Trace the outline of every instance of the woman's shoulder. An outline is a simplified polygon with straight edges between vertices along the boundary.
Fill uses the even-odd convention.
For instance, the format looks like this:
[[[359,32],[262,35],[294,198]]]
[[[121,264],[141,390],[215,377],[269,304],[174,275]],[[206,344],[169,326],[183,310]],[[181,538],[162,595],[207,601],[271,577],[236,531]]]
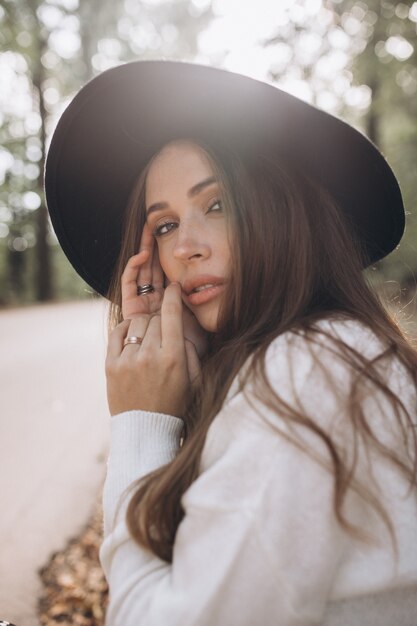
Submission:
[[[294,328],[276,337],[269,345],[265,353],[264,371],[271,386],[289,401],[303,397],[311,404],[317,400],[319,404],[333,396],[340,402],[347,399],[354,382],[359,376],[363,381],[362,389],[369,386],[369,392],[373,393],[375,389],[367,384],[367,373],[370,362],[375,362],[378,369],[386,380],[397,375],[398,366],[396,356],[388,351],[388,342],[378,336],[372,328],[358,319],[336,316],[318,319],[309,328]],[[255,368],[253,381],[258,388],[262,388],[262,377]]]
[[[359,319],[340,315],[334,315],[318,319],[307,328],[295,327],[277,336],[269,345],[266,354],[267,361],[282,358],[296,357],[301,362],[306,361],[310,362],[313,357],[323,363],[326,361],[330,364],[339,360],[345,352],[345,348],[350,348],[351,353],[357,352],[366,358],[370,359],[386,351],[388,345],[386,341],[378,336],[370,326]]]
[[[364,338],[381,343],[381,340],[377,336],[376,332],[368,324],[361,320],[341,313],[339,314],[333,313],[333,314],[320,318],[311,323],[311,329],[321,331],[325,331],[325,333],[341,339],[345,341],[349,344],[353,344],[356,341],[362,341]],[[310,330],[304,330],[298,331],[296,327],[283,334],[289,336],[296,334],[300,336],[305,336]]]
[[[252,354],[242,368],[229,391],[227,399],[244,388],[250,391],[259,390],[259,397],[264,389],[264,373],[273,389],[292,404],[302,396],[311,404],[317,400],[319,404],[332,396],[340,401],[347,400],[352,387],[352,383],[360,377],[364,391],[375,392],[375,388],[368,380],[366,375],[370,361],[374,362],[385,381],[390,383],[395,392],[399,392],[405,387],[411,389],[410,376],[396,355],[387,350],[389,341],[378,336],[369,325],[356,318],[335,314],[316,320],[309,328],[295,327],[275,337],[267,347],[264,358],[256,358],[256,354]]]

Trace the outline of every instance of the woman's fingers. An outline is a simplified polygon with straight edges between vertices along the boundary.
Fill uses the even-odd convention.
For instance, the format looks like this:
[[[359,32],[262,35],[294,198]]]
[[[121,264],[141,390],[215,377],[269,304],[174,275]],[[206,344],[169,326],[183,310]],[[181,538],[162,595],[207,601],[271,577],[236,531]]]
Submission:
[[[149,250],[142,250],[141,252],[131,257],[127,263],[121,278],[122,300],[129,300],[137,296],[137,281],[141,266],[148,260],[149,254]]]
[[[156,244],[155,244],[153,252],[152,265],[152,277],[151,284],[157,289],[163,290],[165,286],[164,283],[164,273],[161,266],[159,258],[158,248]]]
[[[197,352],[196,348],[191,341],[186,339],[185,344],[188,371],[190,383],[193,388],[198,385],[200,381],[201,374],[201,370],[200,361]]]
[[[151,354],[149,355],[155,354],[155,351],[159,351],[161,347],[161,314],[155,313],[151,317],[147,326],[143,341],[140,348],[142,352]]]
[[[113,360],[119,357],[123,349],[123,342],[129,327],[131,320],[125,320],[117,325],[112,331],[109,335],[108,341],[107,354],[107,360]]]
[[[149,284],[153,284],[153,260],[155,244],[154,238],[148,226],[145,222],[142,232],[140,244],[139,252],[148,251],[149,255],[140,268],[137,278],[137,284],[142,285]]]
[[[143,314],[133,319],[126,319],[115,327],[109,336],[107,355],[108,359],[113,360],[119,358],[126,351],[134,349],[138,350],[141,344],[139,342],[130,344],[124,345],[125,338],[134,336],[143,339],[146,334],[150,320],[152,316],[147,314]]]
[[[164,289],[164,274],[159,261],[158,249],[154,238],[148,226],[145,224],[142,232],[140,246],[140,252],[129,259],[123,273],[121,282],[122,302],[122,314],[125,319],[129,318],[131,319],[145,313],[152,313],[160,310],[162,296]],[[148,284],[153,285],[154,291],[147,293],[138,295],[138,285],[144,286]]]
[[[177,283],[170,283],[165,290],[161,308],[161,323],[162,345],[168,353],[177,354],[183,350],[185,355],[183,324],[183,316],[182,312],[183,306],[181,295],[181,286]]]
[[[149,323],[151,319],[151,315],[147,314],[140,314],[140,315],[131,320],[127,330],[126,337],[137,337],[143,341],[148,331]],[[137,350],[141,348],[142,343],[137,343],[127,344],[123,350]]]

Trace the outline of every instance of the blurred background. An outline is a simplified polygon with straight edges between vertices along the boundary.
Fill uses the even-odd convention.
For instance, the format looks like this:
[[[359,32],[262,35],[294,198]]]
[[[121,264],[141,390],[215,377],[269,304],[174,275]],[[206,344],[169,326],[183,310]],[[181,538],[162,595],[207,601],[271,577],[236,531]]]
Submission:
[[[61,252],[48,219],[43,192],[43,168],[50,138],[61,113],[83,84],[97,74],[115,65],[139,58],[161,58],[189,60],[226,68],[272,82],[295,95],[345,119],[367,134],[387,158],[399,180],[407,211],[406,234],[399,248],[368,271],[406,291],[414,286],[417,266],[417,33],[417,2],[332,0],[0,0],[0,307],[13,307],[39,302],[83,299],[95,296],[90,288],[78,277]]]

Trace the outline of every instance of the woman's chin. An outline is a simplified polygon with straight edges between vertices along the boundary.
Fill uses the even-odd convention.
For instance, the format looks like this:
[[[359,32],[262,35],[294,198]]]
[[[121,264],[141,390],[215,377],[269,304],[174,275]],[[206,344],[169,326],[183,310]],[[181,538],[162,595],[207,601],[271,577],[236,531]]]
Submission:
[[[201,305],[192,308],[188,307],[190,309],[202,328],[206,331],[211,333],[215,333],[218,328],[217,320],[218,312],[217,310],[208,310],[206,307],[205,311]]]
[[[216,333],[217,331],[217,324],[213,324],[209,323],[208,324],[204,323],[201,323],[202,328],[206,331],[210,333]]]

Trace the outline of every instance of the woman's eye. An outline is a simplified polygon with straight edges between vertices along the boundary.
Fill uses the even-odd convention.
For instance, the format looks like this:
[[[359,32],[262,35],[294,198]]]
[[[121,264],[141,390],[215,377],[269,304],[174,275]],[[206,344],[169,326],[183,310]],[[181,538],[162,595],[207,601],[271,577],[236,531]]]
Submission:
[[[163,237],[164,235],[168,235],[171,231],[178,227],[177,222],[165,222],[162,224],[156,225],[151,234],[155,237]],[[221,211],[223,211],[223,208],[221,200],[216,200],[210,204],[207,210],[207,213]]]
[[[209,211],[214,210],[214,207],[218,205],[220,208],[215,210],[222,210],[222,204],[221,200],[217,200],[209,206]]]
[[[163,230],[170,226],[174,225],[175,227],[175,223],[170,222],[166,222],[161,225],[156,227],[153,232],[153,236],[157,237],[162,236],[170,232],[173,229],[169,228],[168,230]]]

